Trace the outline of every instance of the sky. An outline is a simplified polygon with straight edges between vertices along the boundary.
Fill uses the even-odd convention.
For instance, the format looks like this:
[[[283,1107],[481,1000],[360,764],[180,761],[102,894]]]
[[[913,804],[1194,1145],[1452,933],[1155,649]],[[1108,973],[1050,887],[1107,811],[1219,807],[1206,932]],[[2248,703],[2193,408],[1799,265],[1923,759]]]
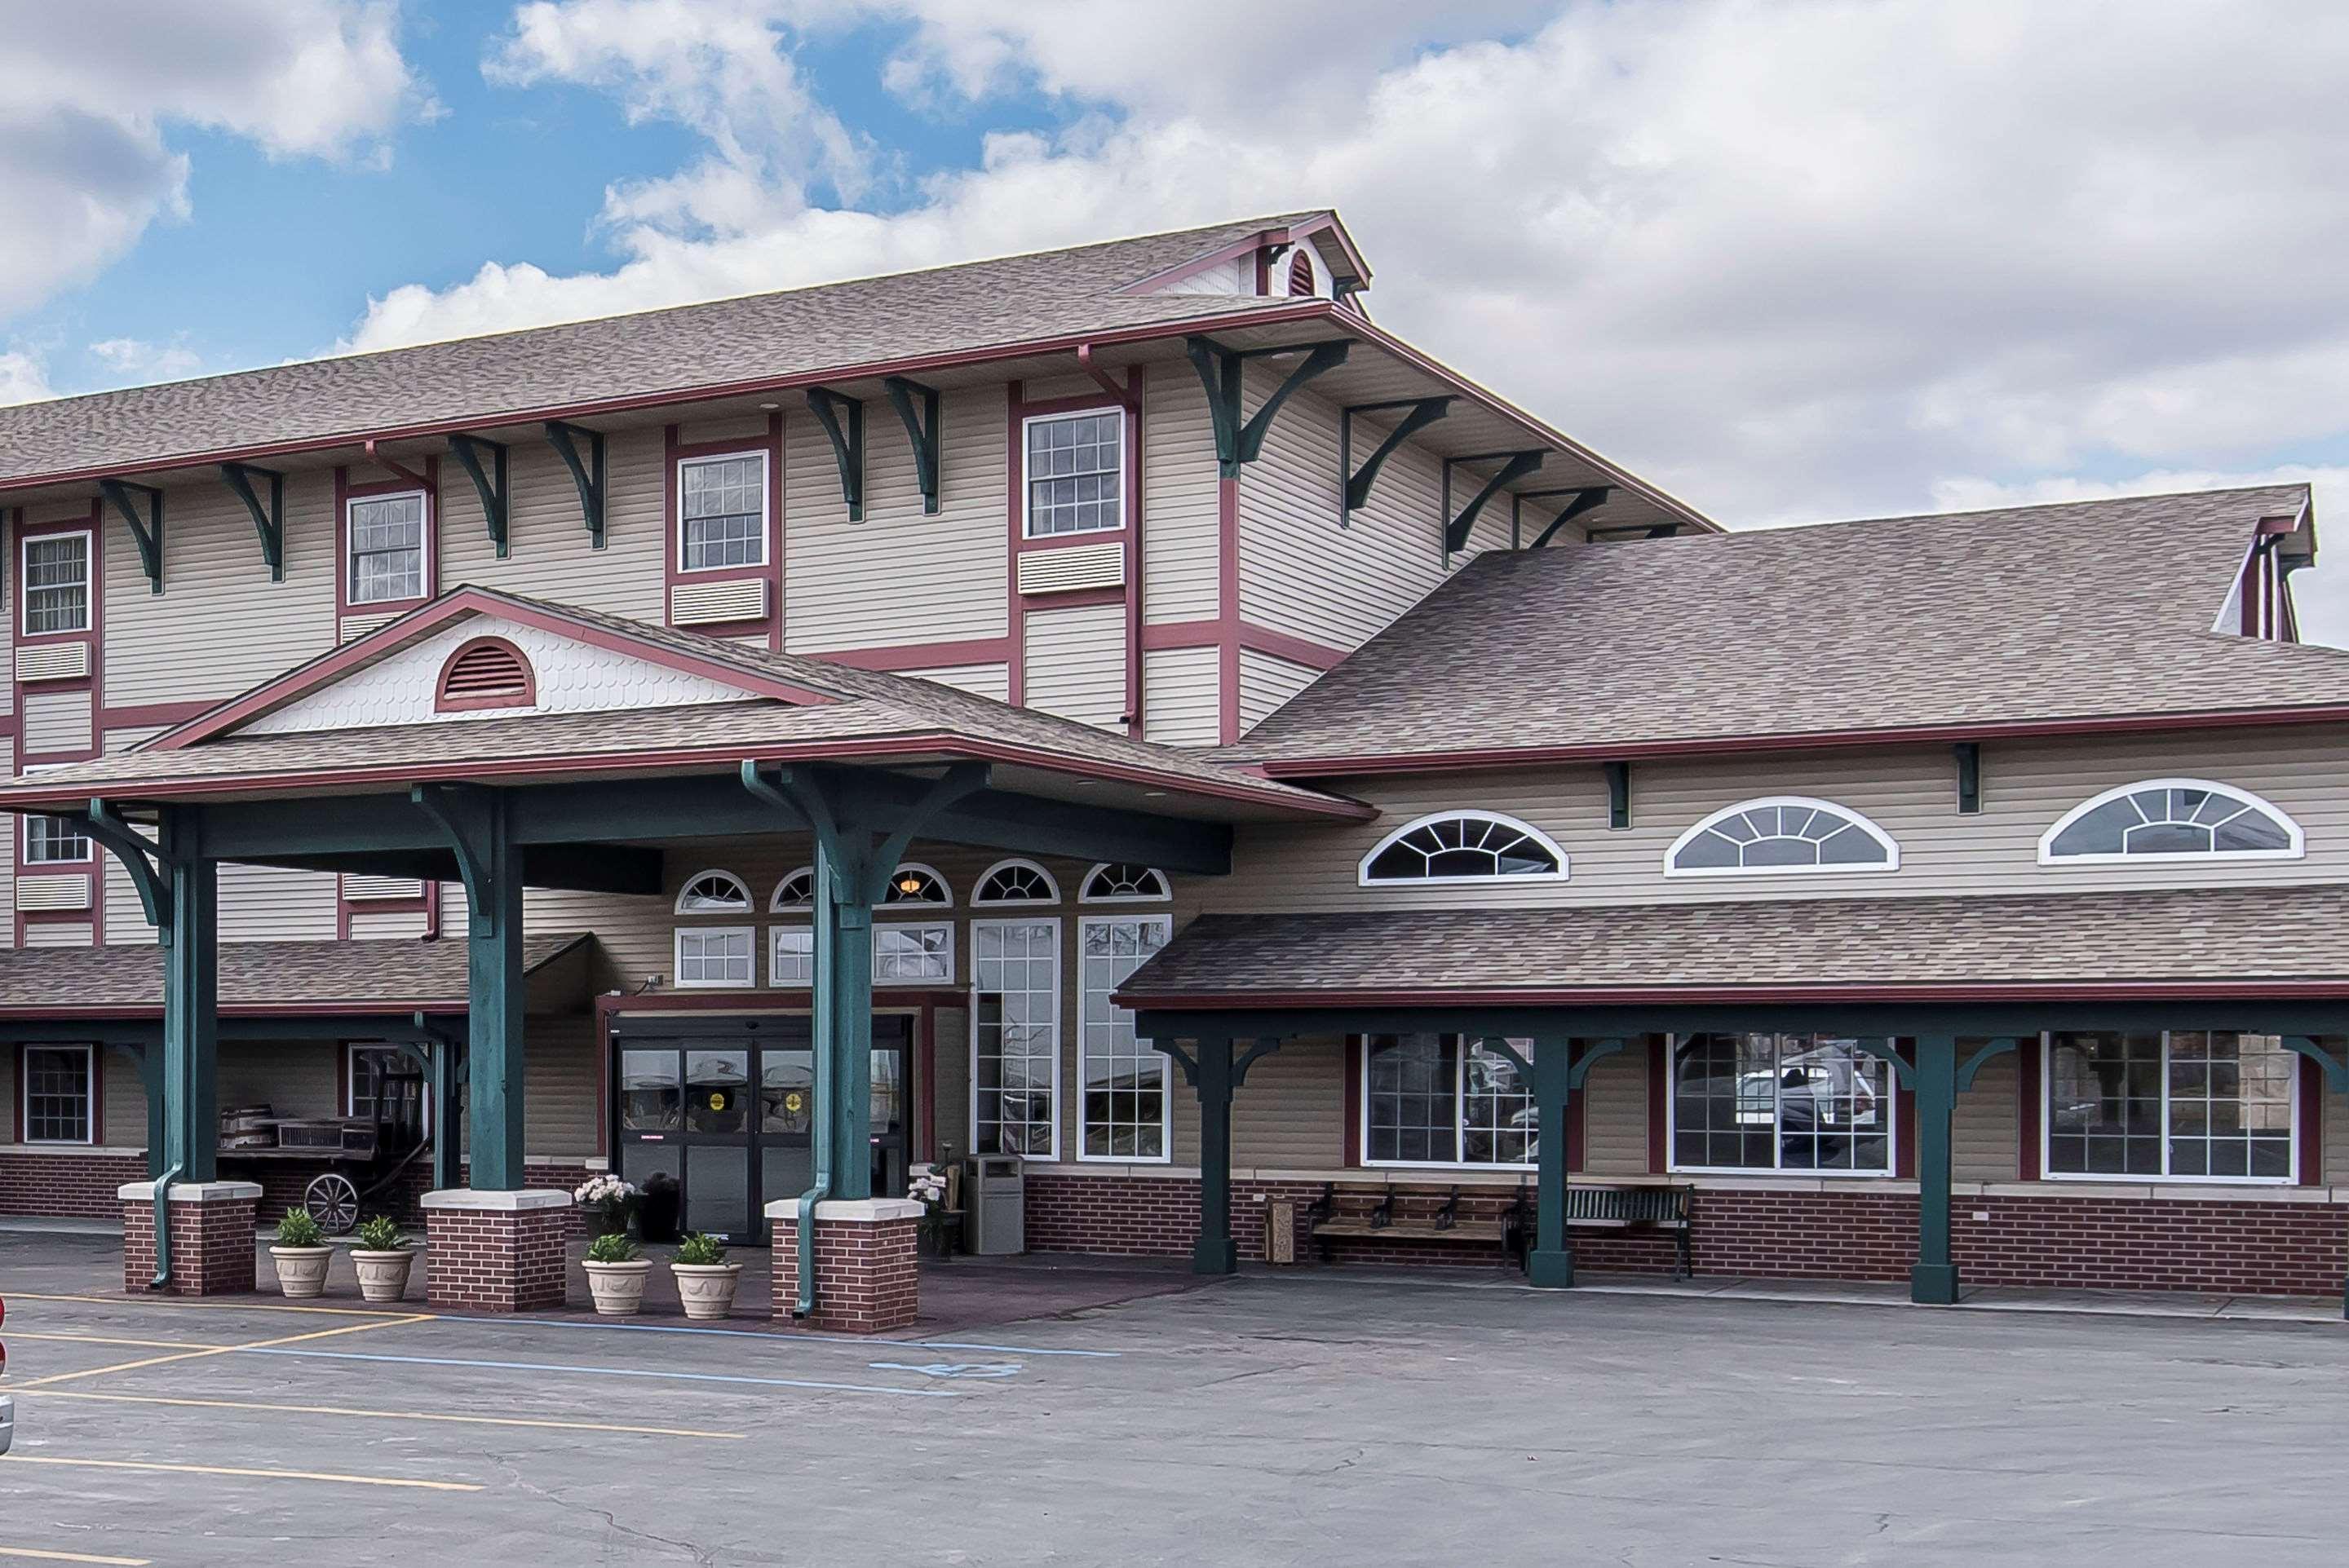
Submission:
[[[1369,304],[1381,323],[1733,528],[2292,479],[2316,486],[2319,518],[2349,528],[2349,8],[2328,0],[0,0],[0,403],[204,374],[1309,207],[1336,206],[1378,272]],[[2295,583],[2306,635],[2349,645],[2349,536]]]

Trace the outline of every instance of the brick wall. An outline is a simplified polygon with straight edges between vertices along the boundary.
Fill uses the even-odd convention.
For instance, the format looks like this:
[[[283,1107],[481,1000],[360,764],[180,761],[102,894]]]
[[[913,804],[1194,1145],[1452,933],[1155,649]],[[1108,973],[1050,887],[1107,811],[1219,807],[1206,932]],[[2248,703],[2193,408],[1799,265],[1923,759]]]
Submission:
[[[114,1155],[12,1151],[0,1153],[0,1215],[118,1219],[116,1191],[122,1184],[149,1179],[144,1153]],[[340,1169],[364,1192],[369,1184],[364,1168],[311,1160],[223,1161],[226,1173],[264,1186],[258,1211],[259,1223],[272,1223],[302,1199],[310,1181],[330,1170]],[[399,1172],[393,1185],[378,1196],[362,1198],[363,1217],[383,1212],[407,1224],[420,1224],[423,1217],[418,1200],[432,1186],[429,1155],[421,1155]],[[583,1161],[534,1162],[524,1168],[526,1188],[571,1191],[585,1179],[589,1167]]]
[[[250,1294],[256,1289],[255,1204],[250,1198],[194,1203],[172,1202],[169,1206],[171,1275],[165,1287],[167,1295]],[[150,1291],[157,1259],[152,1203],[116,1200],[117,1211],[124,1223],[124,1286],[127,1293]]]
[[[816,1309],[803,1323],[811,1328],[841,1333],[882,1333],[910,1326],[918,1317],[919,1294],[916,1219],[874,1222],[818,1219],[816,1224]],[[776,1320],[786,1322],[796,1301],[798,1276],[795,1217],[773,1221],[771,1274]]]
[[[0,1214],[117,1220],[122,1208],[116,1195],[118,1187],[150,1177],[144,1154],[91,1154],[10,1152],[0,1153]]]
[[[564,1304],[568,1250],[574,1211],[568,1207],[514,1211],[435,1208],[427,1213],[427,1295],[431,1305],[495,1312],[516,1312],[559,1308]]]
[[[2338,1295],[2349,1272],[2349,1203],[2098,1198],[2055,1193],[1956,1199],[1951,1249],[1965,1283],[2063,1288],[2161,1289],[2272,1295]],[[1692,1202],[1693,1263],[1699,1274],[1905,1282],[1916,1254],[1917,1200],[1913,1192],[1860,1190],[1833,1192],[1702,1188]],[[1034,1251],[1179,1256],[1189,1254],[1197,1233],[1198,1182],[1191,1179],[1032,1173],[1026,1183],[1026,1243]],[[1262,1259],[1268,1200],[1293,1202],[1299,1260],[1319,1259],[1303,1215],[1321,1184],[1235,1181],[1232,1228],[1241,1259]],[[1579,1267],[1662,1274],[1673,1266],[1673,1243],[1669,1234],[1576,1230],[1570,1234]],[[1500,1253],[1486,1243],[1339,1242],[1337,1263],[1496,1266]],[[1424,1215],[1441,1202],[1449,1188],[1398,1186],[1398,1215]],[[1513,1191],[1463,1191],[1462,1217],[1489,1217],[1510,1206]],[[1342,1196],[1349,1208],[1375,1202],[1366,1188]]]

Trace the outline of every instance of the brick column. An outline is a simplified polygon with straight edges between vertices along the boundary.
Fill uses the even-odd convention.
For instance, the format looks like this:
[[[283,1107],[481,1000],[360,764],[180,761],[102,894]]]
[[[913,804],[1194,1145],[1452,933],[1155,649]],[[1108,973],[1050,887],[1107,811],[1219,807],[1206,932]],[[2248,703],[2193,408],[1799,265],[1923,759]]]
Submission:
[[[815,1209],[816,1305],[805,1326],[832,1332],[874,1335],[910,1326],[918,1317],[917,1222],[924,1210],[920,1203],[900,1198],[821,1202]],[[796,1305],[798,1201],[783,1200],[768,1205],[765,1212],[772,1224],[771,1273],[775,1318],[787,1321]]]
[[[521,1312],[560,1308],[564,1305],[573,1201],[567,1192],[543,1190],[498,1191],[451,1189],[426,1192],[419,1201],[426,1216],[428,1301],[433,1305],[495,1312]]]
[[[256,1291],[256,1212],[263,1188],[247,1181],[171,1184],[168,1195],[170,1277],[162,1287],[168,1294],[186,1295],[247,1294]],[[132,1294],[153,1290],[157,1258],[153,1182],[140,1181],[118,1187],[124,1225],[124,1289]]]

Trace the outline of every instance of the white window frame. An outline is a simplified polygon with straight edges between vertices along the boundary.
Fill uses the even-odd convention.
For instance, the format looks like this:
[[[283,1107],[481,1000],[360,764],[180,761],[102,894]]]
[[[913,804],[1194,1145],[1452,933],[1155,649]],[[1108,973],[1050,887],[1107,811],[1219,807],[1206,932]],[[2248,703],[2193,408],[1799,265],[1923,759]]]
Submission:
[[[939,891],[941,897],[936,900],[895,901],[888,898],[888,890],[885,890],[883,900],[875,903],[874,910],[934,910],[953,909],[954,902],[951,884],[943,874],[926,863],[905,861],[891,870],[890,878],[892,884],[900,873],[909,871],[926,873]]]
[[[673,983],[679,989],[745,989],[758,986],[760,947],[758,928],[754,925],[734,924],[730,925],[679,926],[673,932]],[[683,977],[683,949],[687,939],[739,936],[748,938],[748,974],[740,980]]]
[[[96,593],[97,545],[95,532],[90,529],[47,530],[18,535],[18,568],[15,583],[19,602],[19,631],[25,637],[89,635],[94,626],[97,607]],[[28,588],[27,555],[31,545],[75,536],[82,539],[84,562],[81,583],[83,592],[82,620],[78,626],[36,631],[29,624],[33,591]]]
[[[15,1057],[15,1067],[18,1078],[18,1117],[25,1132],[25,1143],[47,1147],[94,1147],[102,1109],[95,1047],[82,1042],[24,1042]],[[78,1139],[35,1139],[30,1106],[31,1077],[26,1065],[27,1055],[34,1050],[78,1052],[82,1055],[88,1109],[83,1136]]]
[[[1358,860],[1357,884],[1363,888],[1397,889],[1456,885],[1508,886],[1561,882],[1570,879],[1570,864],[1566,851],[1543,830],[1517,818],[1480,809],[1451,809],[1423,815],[1389,832]],[[1435,823],[1464,819],[1496,825],[1522,833],[1546,848],[1558,861],[1556,872],[1511,875],[1434,876],[1407,879],[1372,879],[1371,865],[1388,849],[1418,830]]]
[[[786,980],[781,972],[782,938],[788,934],[806,934],[812,944],[814,927],[811,924],[785,923],[770,927],[768,937],[768,985],[771,988],[786,989],[812,988],[814,975],[812,948],[810,954],[810,975],[808,981]]]
[[[345,498],[342,544],[345,603],[353,611],[362,611],[372,605],[411,603],[434,597],[436,571],[432,498],[422,489],[383,491]],[[419,531],[418,551],[419,561],[419,593],[367,599],[359,598],[356,570],[357,556],[353,512],[357,507],[413,497],[419,506]]]
[[[1173,1063],[1163,1052],[1150,1051],[1161,1059],[1161,1153],[1155,1156],[1104,1154],[1096,1155],[1086,1153],[1087,1123],[1084,1104],[1087,1081],[1086,1067],[1092,1042],[1092,1027],[1086,1007],[1092,995],[1084,977],[1086,934],[1097,926],[1145,923],[1156,925],[1162,934],[1161,947],[1172,939],[1172,913],[1136,913],[1080,917],[1076,960],[1078,966],[1076,995],[1078,1000],[1077,1132],[1073,1152],[1078,1162],[1103,1164],[1171,1164],[1173,1146],[1172,1107],[1174,1091]]]
[[[1867,815],[1849,806],[1819,798],[1788,795],[1774,795],[1744,799],[1709,813],[1674,839],[1663,856],[1662,873],[1671,879],[1843,874],[1874,875],[1898,872],[1901,862],[1899,842]],[[1819,864],[1782,866],[1678,867],[1674,863],[1681,851],[1717,823],[1751,810],[1767,807],[1790,807],[1828,810],[1850,822],[1887,851],[1888,860],[1878,864]]]
[[[723,572],[748,573],[762,570],[769,566],[773,521],[771,505],[773,480],[770,465],[771,455],[764,447],[753,447],[736,451],[704,453],[676,459],[673,478],[677,513],[674,536],[675,569],[680,575]],[[702,464],[744,460],[756,458],[760,465],[759,496],[760,511],[757,561],[694,567],[686,565],[687,551],[684,475],[688,468]]]
[[[979,934],[982,929],[1009,926],[1041,925],[1050,927],[1053,974],[1050,995],[1051,998],[1049,1149],[1045,1154],[1020,1157],[1033,1162],[1059,1162],[1062,1158],[1063,1088],[1062,1071],[1065,1045],[1063,1021],[1066,959],[1061,915],[1034,915],[971,921],[972,942],[971,990],[973,996],[966,1127],[975,1149],[979,1120],[979,1074],[978,1070],[979,1013],[976,998],[986,992],[980,977]]]
[[[682,880],[672,911],[674,914],[690,917],[747,913],[756,909],[756,903],[748,885],[740,876],[720,868],[706,868]],[[689,910],[685,907],[686,894],[698,883],[706,879],[716,877],[730,882],[740,896],[741,903],[739,908],[705,910]]]
[[[1019,450],[1021,540],[1030,542],[1053,542],[1122,533],[1129,528],[1133,513],[1131,445],[1133,436],[1131,411],[1121,405],[1105,403],[1099,406],[1062,409],[1050,414],[1029,415],[1022,418]],[[1039,533],[1034,529],[1032,485],[1029,470],[1031,448],[1030,431],[1037,425],[1113,415],[1119,420],[1120,441],[1117,471],[1120,493],[1119,521],[1113,525]]]
[[[2052,1166],[2052,1052],[2054,1031],[2041,1032],[2037,1086],[2039,1132],[2038,1168],[2042,1181],[2110,1185],[2154,1184],[2192,1186],[2285,1187],[2302,1185],[2301,1133],[2302,1057],[2287,1049],[2290,1057],[2288,1171],[2284,1176],[2237,1176],[2169,1172],[2171,1130],[2170,1037],[2175,1031],[2161,1029],[2161,1129],[2158,1140],[2164,1170],[2159,1173],[2055,1171]],[[2125,1033],[2129,1031],[2081,1029],[2061,1033]],[[2196,1033],[2264,1033],[2257,1030],[2213,1030]]]
[[[29,866],[86,866],[93,864],[95,860],[95,841],[86,830],[73,830],[83,844],[83,852],[77,856],[47,858],[33,853],[35,837],[30,825],[36,821],[59,821],[65,820],[47,814],[27,814],[23,837],[25,847],[25,865]]]
[[[1776,1095],[1774,1082],[1772,1166],[1725,1166],[1682,1164],[1675,1159],[1678,1096],[1674,1071],[1677,1046],[1689,1037],[1676,1034],[1664,1037],[1665,1164],[1666,1173],[1753,1177],[1879,1181],[1898,1178],[1901,1161],[1900,1123],[1904,1101],[1899,1069],[1888,1061],[1884,1063],[1887,1099],[1884,1109],[1887,1161],[1883,1169],[1786,1167],[1778,1162],[1784,1152],[1779,1141],[1783,1102]],[[1717,1033],[1775,1033],[1772,1031],[1726,1031]],[[1855,1053],[1872,1060],[1882,1061],[1865,1053]]]
[[[874,985],[892,988],[911,988],[955,986],[959,970],[955,923],[951,921],[875,921],[872,927],[876,939],[873,949]],[[879,973],[881,954],[877,935],[885,931],[943,931],[947,940],[942,950],[947,973],[941,978],[924,977],[919,979],[882,978]]]
[[[2240,787],[2205,779],[2178,778],[2147,779],[2110,789],[2078,803],[2063,814],[2039,839],[2037,858],[2039,866],[2056,868],[2083,865],[2150,865],[2168,863],[2228,863],[2248,861],[2299,860],[2305,856],[2305,834],[2294,818],[2277,804]],[[2283,825],[2292,840],[2287,847],[2276,850],[2166,851],[2135,854],[2126,852],[2058,855],[2052,852],[2055,841],[2074,822],[2103,805],[2134,794],[2157,789],[2208,790],[2268,813]]]
[[[1061,902],[1061,893],[1056,878],[1043,866],[1032,860],[1022,857],[1010,857],[990,865],[976,881],[970,901],[972,908],[1039,908],[1058,906]],[[988,882],[999,872],[1013,868],[1025,869],[1039,876],[1050,892],[1047,898],[990,899],[983,897]]]
[[[780,880],[771,894],[768,912],[776,913],[793,913],[812,910],[813,906],[813,885],[814,867],[811,864],[796,868]],[[786,888],[802,874],[810,877],[811,898],[808,903],[786,903],[783,896]]]
[[[1371,1153],[1371,1073],[1372,1036],[1359,1036],[1358,1140],[1363,1169],[1416,1169],[1468,1171],[1531,1171],[1538,1169],[1538,1162],[1475,1162],[1461,1161],[1408,1161],[1374,1159]],[[1470,1050],[1493,1036],[1468,1034],[1455,1030],[1397,1032],[1393,1037],[1402,1038],[1419,1032],[1456,1038],[1461,1045],[1455,1058],[1455,1080],[1454,1092],[1455,1153],[1465,1127],[1461,1116],[1466,1100],[1465,1068]],[[1531,1083],[1527,1084],[1528,1098],[1533,1098]]]
[[[396,1047],[381,1041],[347,1041],[343,1043],[344,1058],[342,1114],[347,1118],[356,1118],[357,1053],[362,1050],[398,1053]],[[422,1098],[422,1130],[428,1137],[430,1133],[433,1111],[433,1097],[429,1091],[428,1079],[428,1089]]]
[[[1136,862],[1098,862],[1089,869],[1081,883],[1078,902],[1081,904],[1130,904],[1169,902],[1172,898],[1171,881],[1163,870],[1154,867],[1143,867],[1158,879],[1162,892],[1154,893],[1114,893],[1096,894],[1091,891],[1094,879],[1115,863],[1140,863]]]

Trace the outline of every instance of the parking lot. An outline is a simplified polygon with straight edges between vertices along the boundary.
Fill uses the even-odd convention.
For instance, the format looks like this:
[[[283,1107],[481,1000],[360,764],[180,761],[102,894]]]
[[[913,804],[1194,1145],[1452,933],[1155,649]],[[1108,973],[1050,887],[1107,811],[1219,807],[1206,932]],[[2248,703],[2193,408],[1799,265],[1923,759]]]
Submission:
[[[2335,1326],[1566,1295],[1314,1274],[1252,1275],[1041,1317],[883,1341],[571,1320],[502,1321],[397,1311],[124,1298],[110,1238],[0,1233],[0,1285],[21,1436],[0,1469],[0,1560],[224,1564],[271,1558],[331,1563],[2203,1563],[2247,1550],[2267,1563],[2337,1563],[2349,1517],[2339,1452],[2349,1420],[2349,1333]]]

